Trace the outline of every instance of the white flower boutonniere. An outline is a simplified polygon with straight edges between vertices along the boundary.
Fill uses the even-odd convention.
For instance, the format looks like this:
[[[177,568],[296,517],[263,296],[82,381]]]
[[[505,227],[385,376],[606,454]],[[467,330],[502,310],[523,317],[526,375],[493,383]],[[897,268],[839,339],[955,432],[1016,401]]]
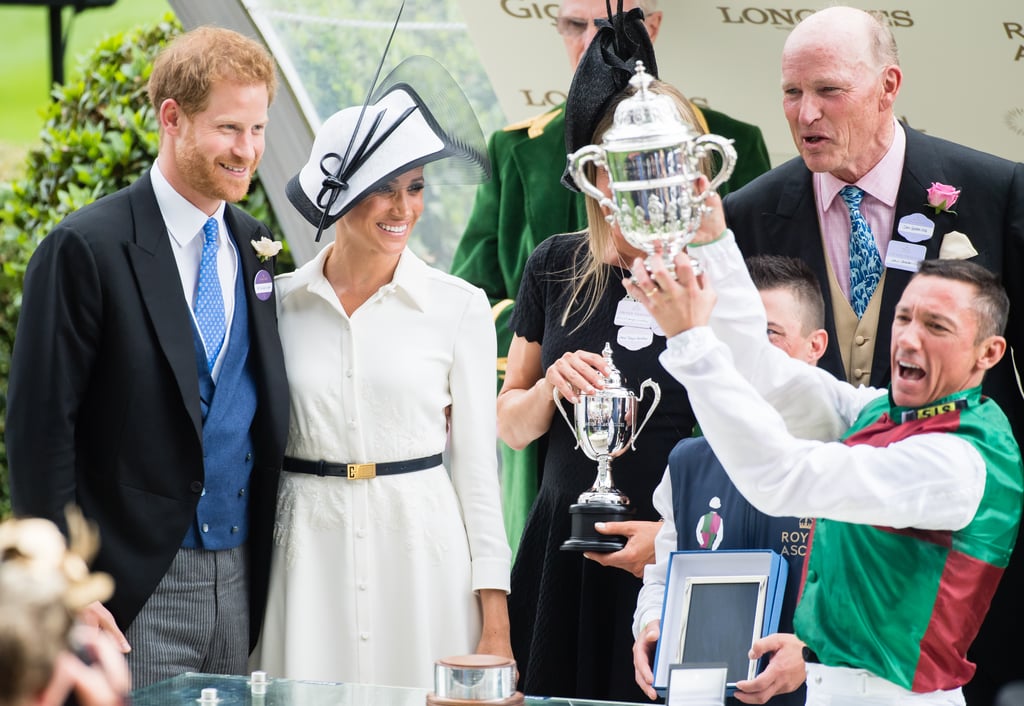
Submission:
[[[281,250],[283,246],[283,242],[270,239],[266,237],[262,237],[259,241],[249,241],[261,262],[265,262],[269,259],[277,255]]]

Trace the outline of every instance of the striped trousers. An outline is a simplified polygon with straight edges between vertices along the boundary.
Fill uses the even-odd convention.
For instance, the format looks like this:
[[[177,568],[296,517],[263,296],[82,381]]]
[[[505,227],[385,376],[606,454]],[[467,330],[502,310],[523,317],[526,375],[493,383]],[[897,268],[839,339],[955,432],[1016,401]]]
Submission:
[[[245,546],[226,550],[180,549],[167,572],[125,634],[132,649],[127,656],[134,690],[188,671],[222,674],[247,674],[249,635],[248,574]]]

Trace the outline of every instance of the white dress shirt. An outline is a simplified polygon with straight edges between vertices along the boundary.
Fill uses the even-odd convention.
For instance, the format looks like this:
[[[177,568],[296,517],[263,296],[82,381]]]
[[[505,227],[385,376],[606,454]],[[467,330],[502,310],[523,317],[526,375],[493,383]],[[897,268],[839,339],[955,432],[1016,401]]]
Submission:
[[[178,268],[185,300],[189,303],[189,311],[195,324],[194,304],[204,238],[202,236],[204,223],[210,217],[178,193],[160,171],[159,162],[155,162],[151,174],[154,193],[170,238],[170,243]],[[224,219],[225,204],[222,200],[217,210],[212,216],[218,220],[219,244],[217,259],[217,267],[225,308],[225,337],[212,374],[215,381],[218,377],[230,339],[233,314],[238,258]]]

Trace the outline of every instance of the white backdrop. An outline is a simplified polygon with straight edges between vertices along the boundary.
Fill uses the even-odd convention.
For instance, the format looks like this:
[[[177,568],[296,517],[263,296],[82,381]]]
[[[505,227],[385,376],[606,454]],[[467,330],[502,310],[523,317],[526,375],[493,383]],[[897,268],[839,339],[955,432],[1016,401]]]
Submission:
[[[899,46],[905,81],[896,106],[897,114],[918,129],[1017,161],[1024,161],[1024,2],[1020,0],[912,0],[863,2],[850,0],[849,5],[885,12]],[[780,71],[781,47],[788,32],[801,17],[829,4],[824,2],[729,2],[725,0],[659,0],[664,17],[656,49],[661,76],[698,101],[762,128],[774,165],[796,154],[781,110]],[[540,113],[563,100],[571,78],[562,42],[553,25],[559,3],[542,0],[459,0],[463,14],[505,114],[511,123]]]

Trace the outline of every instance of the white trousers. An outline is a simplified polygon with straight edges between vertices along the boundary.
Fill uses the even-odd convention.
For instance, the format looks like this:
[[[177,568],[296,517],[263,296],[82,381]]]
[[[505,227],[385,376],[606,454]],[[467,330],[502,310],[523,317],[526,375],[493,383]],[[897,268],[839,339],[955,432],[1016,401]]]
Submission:
[[[829,666],[809,662],[806,666],[807,674],[807,706],[966,706],[961,688],[923,693],[913,692],[864,670]]]

